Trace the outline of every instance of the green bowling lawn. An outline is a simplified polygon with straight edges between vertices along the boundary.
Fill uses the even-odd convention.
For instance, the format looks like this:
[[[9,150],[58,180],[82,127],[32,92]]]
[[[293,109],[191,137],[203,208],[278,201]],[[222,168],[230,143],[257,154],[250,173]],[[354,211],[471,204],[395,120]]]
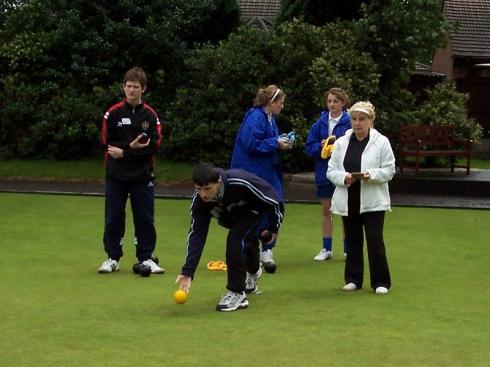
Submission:
[[[276,251],[278,270],[275,275],[265,274],[259,282],[263,294],[251,295],[249,308],[230,313],[218,313],[214,308],[225,288],[226,273],[208,271],[205,266],[208,261],[224,259],[225,231],[213,225],[187,304],[176,305],[171,296],[177,288],[174,282],[184,259],[184,248],[189,222],[187,200],[156,200],[158,243],[156,252],[167,273],[144,278],[133,274],[131,268],[135,260],[129,211],[125,255],[118,273],[101,275],[95,272],[104,258],[101,242],[103,219],[103,198],[48,195],[0,194],[0,363],[2,367],[37,366],[340,366],[487,366],[490,355],[489,277],[488,264],[490,257],[489,235],[490,211],[439,209],[396,208],[386,216],[385,238],[393,282],[391,294],[377,297],[369,288],[367,268],[364,290],[352,293],[342,293],[344,263],[339,237],[334,238],[334,260],[319,264],[311,260],[320,248],[320,205],[287,205],[286,218]],[[337,234],[340,222],[336,217]]]

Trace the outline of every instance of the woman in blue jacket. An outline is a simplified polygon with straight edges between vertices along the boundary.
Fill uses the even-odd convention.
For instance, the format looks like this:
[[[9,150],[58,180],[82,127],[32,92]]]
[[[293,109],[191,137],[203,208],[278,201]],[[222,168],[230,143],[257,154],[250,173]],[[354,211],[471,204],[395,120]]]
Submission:
[[[259,89],[254,100],[254,106],[245,113],[242,123],[238,132],[231,160],[231,168],[239,168],[248,171],[269,182],[275,189],[282,204],[284,203],[284,197],[280,156],[280,150],[288,150],[292,148],[292,143],[289,139],[279,137],[279,130],[276,123],[275,118],[284,108],[285,93],[275,85],[270,85],[265,88]],[[275,241],[269,244],[262,243],[262,250],[260,254],[260,259],[266,271],[272,273],[276,270],[272,249],[275,245]]]
[[[322,205],[322,219],[323,245],[321,250],[313,259],[317,261],[322,261],[330,259],[333,255],[332,246],[333,222],[330,210],[331,202],[335,187],[326,177],[328,163],[335,140],[344,135],[347,130],[351,128],[350,116],[345,110],[349,104],[349,99],[345,92],[339,88],[332,88],[325,93],[325,102],[327,110],[321,113],[320,117],[312,126],[309,133],[305,147],[306,153],[316,159],[315,177],[315,181],[317,188],[317,196],[320,200]],[[344,237],[344,257],[347,252],[347,244]]]

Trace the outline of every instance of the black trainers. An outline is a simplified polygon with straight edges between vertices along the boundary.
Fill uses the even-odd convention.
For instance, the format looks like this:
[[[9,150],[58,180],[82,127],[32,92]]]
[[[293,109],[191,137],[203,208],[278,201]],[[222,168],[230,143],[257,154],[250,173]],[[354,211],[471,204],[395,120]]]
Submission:
[[[216,308],[217,311],[221,311],[225,312],[232,311],[239,309],[247,308],[249,304],[244,292],[240,293],[234,292],[229,290],[221,299]]]

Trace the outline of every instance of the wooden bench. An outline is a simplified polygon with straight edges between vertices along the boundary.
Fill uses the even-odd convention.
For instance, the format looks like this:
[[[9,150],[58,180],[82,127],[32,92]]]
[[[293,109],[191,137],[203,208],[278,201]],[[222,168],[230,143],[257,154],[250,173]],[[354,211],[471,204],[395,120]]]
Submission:
[[[454,134],[454,127],[447,125],[400,125],[400,132],[399,165],[400,173],[403,173],[405,157],[415,157],[415,173],[417,176],[419,169],[420,157],[450,157],[451,172],[454,172],[455,162],[455,158],[460,157],[466,157],[466,174],[470,174],[470,163],[472,144],[472,140],[455,139]]]

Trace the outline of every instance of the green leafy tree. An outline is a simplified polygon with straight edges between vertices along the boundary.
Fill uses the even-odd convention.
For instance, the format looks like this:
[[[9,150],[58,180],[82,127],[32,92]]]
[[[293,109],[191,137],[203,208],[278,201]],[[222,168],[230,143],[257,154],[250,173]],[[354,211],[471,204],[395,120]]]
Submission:
[[[200,43],[210,43],[215,44],[227,37],[229,33],[236,30],[240,24],[240,8],[237,1],[223,0],[201,1],[203,0],[192,0],[190,1],[180,1],[177,14],[174,13],[174,18],[178,24],[178,34],[179,38],[191,44]]]
[[[10,13],[19,7],[23,2],[22,0],[2,0],[2,2],[0,2],[0,28],[2,27],[3,23]]]
[[[354,24],[357,34],[359,48],[369,53],[372,58],[380,77],[379,93],[374,99],[376,106],[380,111],[378,122],[380,129],[395,140],[398,136],[399,125],[409,123],[413,120],[414,98],[405,88],[415,69],[416,62],[422,60],[428,60],[436,49],[444,44],[450,25],[442,15],[442,0],[412,0],[408,1],[390,0],[373,0],[368,4],[361,6],[361,19]]]
[[[419,122],[423,124],[440,125],[450,125],[454,126],[458,137],[468,139],[472,139],[476,145],[480,144],[482,136],[482,127],[473,119],[468,116],[467,102],[469,97],[468,95],[457,91],[454,82],[450,81],[438,84],[431,90],[427,91],[427,99],[416,112],[416,116]]]
[[[284,154],[285,167],[289,170],[302,170],[308,168],[308,164],[313,162],[303,153],[303,147],[312,123],[324,108],[324,92],[332,87],[343,87],[354,101],[359,98],[368,99],[377,93],[378,77],[373,62],[369,55],[356,49],[355,34],[343,22],[329,23],[322,27],[317,27],[297,21],[282,24],[275,32],[275,42],[278,46],[275,55],[277,66],[275,74],[281,85],[288,93],[285,111],[279,115],[278,120],[284,131],[296,130],[298,139],[292,154]]]
[[[289,171],[306,169],[312,163],[303,152],[303,147],[309,128],[323,107],[323,92],[333,86],[356,89],[358,93],[368,96],[376,94],[378,76],[369,55],[358,51],[350,41],[354,38],[353,32],[336,23],[320,28],[297,21],[283,24],[270,34],[259,30],[244,27],[216,47],[207,46],[192,53],[186,62],[190,70],[188,83],[177,91],[175,103],[166,118],[170,131],[170,139],[167,152],[173,158],[186,161],[208,160],[220,165],[228,166],[236,135],[245,111],[249,108],[258,88],[274,83],[279,85],[287,94],[284,111],[278,117],[278,124],[281,132],[296,131],[298,139],[293,152],[284,153],[285,166]]]
[[[281,23],[295,19],[293,18],[301,19],[307,23],[319,26],[321,26],[329,22],[340,20],[352,20],[358,18],[361,4],[366,3],[368,0],[308,0],[304,1],[296,0],[281,0],[279,12],[276,19],[276,23]]]
[[[165,146],[167,156],[184,161],[213,161],[217,164],[227,166],[231,149],[242,114],[251,103],[258,85],[266,84],[267,76],[273,75],[274,63],[270,56],[270,50],[274,45],[271,38],[263,31],[246,27],[242,27],[225,42],[221,43],[218,47],[207,45],[191,53],[186,60],[188,81],[185,85],[177,90],[175,101],[165,119],[170,134],[168,142]]]
[[[47,156],[63,158],[76,158],[94,152],[97,148],[98,126],[103,110],[120,98],[120,79],[126,70],[135,65],[143,67],[149,75],[149,89],[145,98],[158,109],[162,109],[173,100],[177,86],[184,80],[183,69],[183,59],[193,40],[218,42],[236,28],[239,20],[238,13],[232,6],[222,7],[222,1],[174,0],[148,2],[144,0],[111,1],[105,2],[78,0],[31,0],[9,13],[0,32],[0,100],[2,104],[0,111],[0,148],[4,156]],[[213,20],[229,19],[218,27],[213,24]],[[17,101],[23,101],[29,105],[22,105]]]
[[[372,0],[369,5],[362,6],[361,10],[362,18],[356,23],[361,46],[370,53],[381,75],[380,82],[382,86],[392,83],[407,82],[415,69],[415,61],[429,60],[436,49],[445,44],[449,24],[442,15],[442,0],[412,0],[408,1],[392,0]]]

